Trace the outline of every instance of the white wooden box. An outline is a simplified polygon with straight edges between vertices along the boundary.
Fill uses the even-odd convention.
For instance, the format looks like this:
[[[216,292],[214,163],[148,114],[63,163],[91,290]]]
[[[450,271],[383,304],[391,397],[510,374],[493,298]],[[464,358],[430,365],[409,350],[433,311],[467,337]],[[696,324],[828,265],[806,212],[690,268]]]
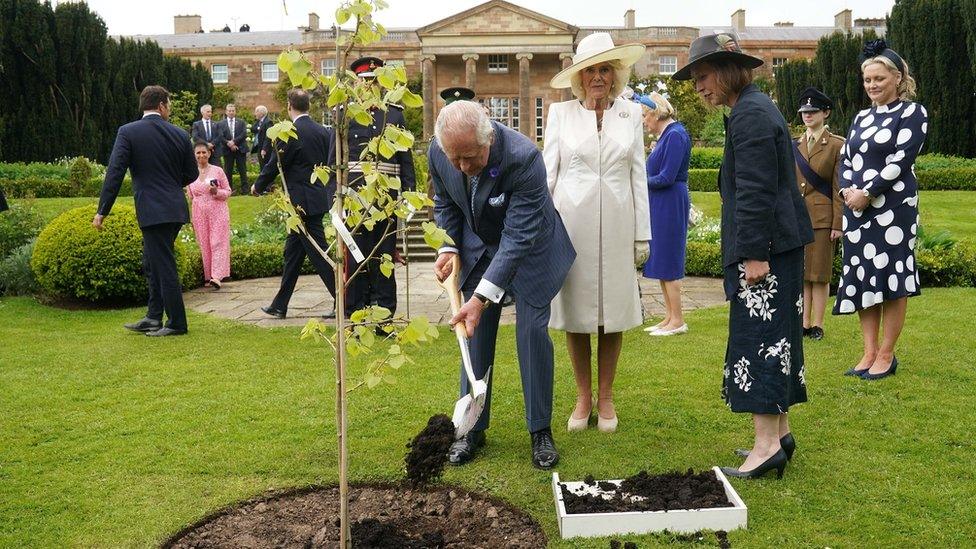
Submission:
[[[747,527],[747,507],[725,476],[717,466],[712,469],[724,487],[727,497],[733,505],[729,507],[681,510],[574,514],[567,514],[563,499],[560,485],[565,484],[567,489],[575,493],[581,487],[589,493],[594,494],[601,492],[597,486],[591,486],[581,482],[560,482],[558,473],[553,473],[552,486],[555,499],[559,529],[562,539],[577,537],[599,537],[615,535],[650,533],[666,530],[678,533],[691,533],[703,530],[723,530],[728,531]],[[621,479],[609,481],[619,486]]]

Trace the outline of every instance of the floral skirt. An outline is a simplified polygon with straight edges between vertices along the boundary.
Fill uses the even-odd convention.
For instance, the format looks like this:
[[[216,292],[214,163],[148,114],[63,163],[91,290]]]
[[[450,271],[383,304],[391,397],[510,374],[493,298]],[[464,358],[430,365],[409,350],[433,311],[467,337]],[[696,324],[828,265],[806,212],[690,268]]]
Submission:
[[[723,379],[722,396],[732,411],[762,414],[782,414],[787,412],[790,405],[807,401],[802,334],[803,280],[803,247],[769,257],[770,272],[764,281],[752,286],[746,285],[744,264],[740,262],[725,268],[725,286],[730,302],[729,332]]]

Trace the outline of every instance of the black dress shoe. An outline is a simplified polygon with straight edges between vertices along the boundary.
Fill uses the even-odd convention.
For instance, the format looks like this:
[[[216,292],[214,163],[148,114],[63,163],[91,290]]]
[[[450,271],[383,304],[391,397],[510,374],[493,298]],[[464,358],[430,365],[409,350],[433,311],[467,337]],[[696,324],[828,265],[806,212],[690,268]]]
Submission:
[[[555,446],[552,434],[551,429],[547,428],[542,430],[531,433],[532,445],[532,460],[535,467],[541,469],[550,469],[558,463],[559,458],[559,454]]]
[[[736,478],[751,479],[759,478],[763,476],[768,472],[775,469],[777,472],[777,478],[781,479],[785,470],[788,460],[785,452],[782,448],[764,462],[755,468],[749,471],[740,471],[739,469],[730,467],[721,467],[721,471],[727,476]]]
[[[791,460],[796,448],[796,443],[792,433],[788,433],[779,439],[782,448],[786,454],[788,460]],[[750,450],[744,449],[736,449],[734,453],[739,456],[744,458],[750,456]]]
[[[162,322],[159,320],[151,319],[147,317],[142,319],[137,322],[133,323],[124,324],[124,328],[132,331],[141,332],[145,332],[154,331],[162,328]]]
[[[475,456],[478,449],[484,446],[486,438],[484,431],[471,431],[460,439],[454,442],[450,447],[448,453],[448,460],[451,465],[459,466],[471,461]]]
[[[183,329],[184,330],[175,329],[167,327],[163,327],[159,329],[154,331],[147,331],[145,336],[154,337],[159,337],[174,336],[183,335],[187,334],[187,330]]]
[[[261,307],[261,310],[265,313],[271,316],[276,318],[283,319],[286,317],[286,312],[275,308],[270,306],[265,307]]]
[[[824,330],[818,326],[814,326],[809,329],[809,338],[816,341],[822,340],[824,336]]]

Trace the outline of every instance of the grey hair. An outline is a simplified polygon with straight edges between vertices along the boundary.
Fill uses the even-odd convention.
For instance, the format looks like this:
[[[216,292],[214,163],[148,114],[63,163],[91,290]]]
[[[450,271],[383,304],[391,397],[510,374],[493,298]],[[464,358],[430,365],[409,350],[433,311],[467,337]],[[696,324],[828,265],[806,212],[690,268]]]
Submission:
[[[268,109],[263,105],[258,105],[255,110],[262,113],[266,114],[268,113]]]
[[[657,92],[652,92],[647,95],[656,105],[657,109],[651,109],[641,103],[642,108],[645,112],[649,111],[654,113],[655,117],[659,120],[665,120],[669,118],[676,118],[677,114],[676,110],[668,100]]]
[[[608,98],[615,98],[623,92],[629,79],[630,73],[630,66],[625,67],[619,59],[614,59],[607,62],[614,70],[614,78],[610,90],[608,94]],[[571,88],[574,95],[578,99],[582,101],[586,100],[586,92],[582,85],[582,72],[587,67],[584,67],[575,72],[571,77]]]
[[[212,105],[208,104],[205,104],[200,107],[200,111],[202,114],[204,110],[208,108],[210,108],[212,111]]]
[[[494,131],[490,120],[485,109],[479,104],[474,101],[453,101],[441,109],[436,121],[434,131],[437,141],[443,143],[445,134],[456,135],[474,132],[478,145],[483,146],[490,144],[492,135]]]

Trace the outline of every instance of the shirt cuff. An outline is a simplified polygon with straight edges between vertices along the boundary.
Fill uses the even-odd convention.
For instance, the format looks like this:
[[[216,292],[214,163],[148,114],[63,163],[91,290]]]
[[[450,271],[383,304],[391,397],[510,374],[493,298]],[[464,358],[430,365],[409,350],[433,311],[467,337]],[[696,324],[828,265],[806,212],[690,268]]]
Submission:
[[[438,255],[442,254],[443,253],[450,253],[459,254],[459,250],[456,248],[448,246],[444,246],[438,249]]]
[[[475,292],[487,298],[492,302],[498,304],[502,299],[506,291],[486,279],[482,278],[475,290]]]

